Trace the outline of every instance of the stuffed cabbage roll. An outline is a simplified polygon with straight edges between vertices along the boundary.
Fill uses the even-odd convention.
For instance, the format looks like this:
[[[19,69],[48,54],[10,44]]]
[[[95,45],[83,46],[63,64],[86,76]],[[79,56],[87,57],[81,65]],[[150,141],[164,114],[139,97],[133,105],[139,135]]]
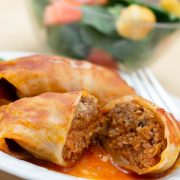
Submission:
[[[103,144],[108,153],[112,156],[114,161],[120,166],[126,168],[135,172],[139,174],[153,174],[160,173],[166,170],[172,166],[178,157],[179,152],[180,148],[180,132],[177,123],[173,117],[162,109],[148,101],[140,97],[131,95],[133,96],[127,96],[114,100],[110,102],[102,109],[104,122],[105,120],[107,124],[103,140]]]
[[[134,94],[133,89],[127,85],[125,81],[119,76],[117,72],[100,66],[95,65],[85,61],[77,61],[62,57],[46,55],[35,55],[4,62],[0,62],[0,87],[5,88],[7,92],[13,96],[12,99],[26,97],[31,97],[42,93],[49,92],[59,92],[63,93],[73,91],[85,89],[95,96],[99,99],[100,103],[105,103],[112,99],[126,95]],[[1,86],[1,81],[3,81],[4,86]]]
[[[36,158],[49,161],[65,167],[70,166],[76,162],[80,157],[82,153],[89,145],[99,131],[100,126],[99,115],[99,106],[96,98],[85,91],[79,91],[81,92],[63,93],[65,94],[55,93],[47,93],[34,97],[23,98],[12,103],[0,107],[0,150],[1,150],[9,154],[23,159],[26,158],[26,154],[30,154]]]

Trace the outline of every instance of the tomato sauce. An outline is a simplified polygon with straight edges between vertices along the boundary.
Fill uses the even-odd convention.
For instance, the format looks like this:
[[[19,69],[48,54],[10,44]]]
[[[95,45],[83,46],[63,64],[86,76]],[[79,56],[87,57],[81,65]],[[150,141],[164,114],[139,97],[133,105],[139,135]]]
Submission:
[[[127,180],[132,180],[147,179],[151,178],[152,179],[156,179],[163,176],[163,177],[174,171],[176,168],[180,168],[180,158],[178,158],[178,159],[174,166],[168,171],[164,173],[157,176],[150,177],[148,176],[140,176],[134,173],[126,171],[126,170],[120,168],[115,165],[112,164],[108,156],[107,155],[100,146],[95,146],[88,149],[84,154],[78,163],[77,163],[71,168],[67,169],[63,169],[59,166],[51,163],[44,162],[37,160],[29,160],[35,164],[42,166],[51,170],[55,171],[69,175],[78,177],[87,178],[98,180],[116,180],[120,179]]]

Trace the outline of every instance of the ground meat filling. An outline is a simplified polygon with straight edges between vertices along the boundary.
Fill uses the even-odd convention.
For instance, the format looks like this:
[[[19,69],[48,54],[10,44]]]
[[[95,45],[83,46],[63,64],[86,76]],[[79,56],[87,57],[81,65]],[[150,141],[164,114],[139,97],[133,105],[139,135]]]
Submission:
[[[116,152],[116,155],[120,157],[119,159],[121,165],[128,167],[128,164],[132,168],[138,169],[138,170],[154,166],[156,164],[160,161],[160,157],[161,153],[166,147],[166,141],[164,138],[164,127],[158,122],[157,118],[153,112],[141,106],[136,102],[132,102],[130,103],[123,103],[116,105],[116,107],[108,113],[106,117],[109,121],[108,127],[105,139],[107,146],[114,152]]]
[[[72,123],[65,146],[63,149],[63,159],[68,162],[73,163],[79,159],[84,149],[86,149],[99,131],[100,130],[99,113],[99,107],[96,99],[92,96],[88,96],[86,97],[82,97],[81,101],[78,105],[77,109],[76,110],[75,116]]]

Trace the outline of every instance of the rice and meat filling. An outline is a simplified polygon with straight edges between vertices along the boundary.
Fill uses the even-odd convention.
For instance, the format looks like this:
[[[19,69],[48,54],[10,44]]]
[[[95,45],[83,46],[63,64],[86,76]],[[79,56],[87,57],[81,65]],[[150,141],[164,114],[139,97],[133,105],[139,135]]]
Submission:
[[[159,162],[161,153],[166,147],[167,143],[164,137],[164,130],[163,126],[159,123],[158,118],[153,112],[141,106],[136,102],[126,103],[124,102],[116,105],[114,109],[113,109],[107,114],[105,118],[109,122],[108,127],[105,138],[106,144],[112,151],[116,152],[116,157],[119,156],[123,164],[129,165],[139,169],[147,168],[153,166]]]
[[[66,143],[63,149],[63,159],[65,160],[73,163],[79,159],[84,149],[88,148],[88,147],[100,129],[99,112],[99,106],[96,99],[92,96],[86,96],[81,98],[81,100],[76,109],[75,116],[72,123],[66,142]]]

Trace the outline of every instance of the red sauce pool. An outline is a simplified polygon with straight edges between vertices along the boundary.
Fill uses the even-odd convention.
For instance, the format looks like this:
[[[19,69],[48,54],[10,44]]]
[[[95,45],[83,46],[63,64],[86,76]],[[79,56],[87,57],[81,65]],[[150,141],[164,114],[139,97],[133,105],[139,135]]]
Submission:
[[[99,180],[115,180],[119,179],[128,180],[135,180],[151,178],[152,179],[156,179],[163,176],[163,177],[174,171],[176,168],[180,168],[180,158],[178,158],[178,159],[174,166],[169,170],[163,174],[161,174],[155,177],[143,176],[138,176],[137,174],[128,172],[111,164],[108,157],[101,147],[97,146],[93,147],[91,147],[82,157],[78,163],[76,165],[69,169],[61,169],[63,168],[57,165],[37,160],[28,160],[31,162],[38,165],[49,169],[55,171],[65,174],[74,176],[78,177],[94,179]]]

